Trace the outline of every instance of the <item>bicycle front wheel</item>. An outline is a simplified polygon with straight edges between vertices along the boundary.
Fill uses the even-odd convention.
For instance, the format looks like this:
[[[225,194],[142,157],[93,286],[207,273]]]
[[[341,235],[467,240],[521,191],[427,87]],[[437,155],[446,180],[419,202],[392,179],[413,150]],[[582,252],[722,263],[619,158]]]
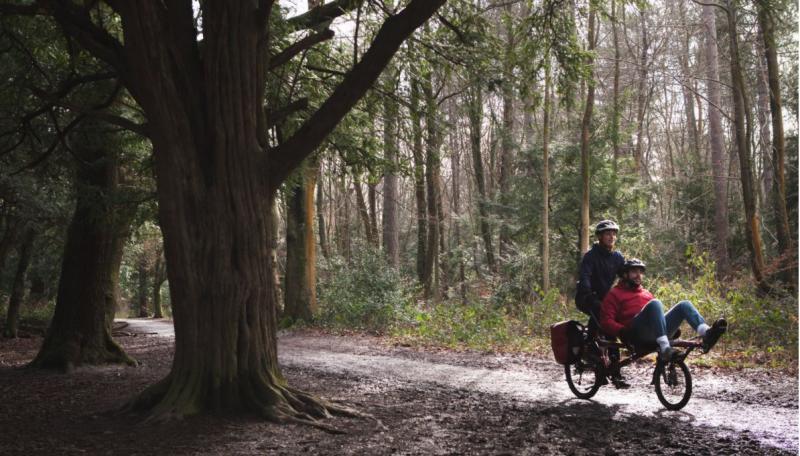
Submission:
[[[565,375],[568,386],[575,396],[581,399],[588,399],[594,396],[601,386],[600,381],[600,375],[594,365],[589,365],[580,360],[573,364],[568,364],[564,365],[565,371]]]
[[[673,361],[665,365],[660,363],[656,366],[655,385],[656,394],[660,402],[669,410],[680,410],[687,404],[691,396],[692,390],[692,381],[690,372],[685,362],[681,361]]]

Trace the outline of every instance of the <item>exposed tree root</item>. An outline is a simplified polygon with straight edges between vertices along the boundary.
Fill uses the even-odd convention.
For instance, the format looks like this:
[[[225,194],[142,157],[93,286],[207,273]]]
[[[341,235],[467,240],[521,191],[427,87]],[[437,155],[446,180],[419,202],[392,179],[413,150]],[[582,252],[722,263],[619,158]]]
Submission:
[[[127,354],[108,334],[102,344],[81,346],[79,338],[64,338],[57,340],[47,340],[34,360],[27,366],[32,368],[53,369],[69,372],[73,370],[76,366],[85,365],[123,364],[135,367],[139,363]]]
[[[387,429],[378,419],[371,415],[342,404],[326,400],[300,390],[261,378],[245,382],[234,395],[226,396],[208,394],[208,387],[199,380],[199,376],[189,376],[188,381],[181,385],[174,384],[172,377],[168,377],[149,387],[121,408],[119,413],[144,413],[144,423],[158,423],[166,421],[179,420],[187,416],[204,412],[251,413],[273,422],[300,424],[310,426],[334,434],[345,434],[345,431],[320,420],[338,416],[370,420],[376,423],[379,429]]]

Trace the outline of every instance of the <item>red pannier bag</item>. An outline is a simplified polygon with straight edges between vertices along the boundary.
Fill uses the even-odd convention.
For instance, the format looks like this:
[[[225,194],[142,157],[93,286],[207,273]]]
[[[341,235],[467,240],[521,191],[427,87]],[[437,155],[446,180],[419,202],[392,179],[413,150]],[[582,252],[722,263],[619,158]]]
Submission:
[[[556,360],[559,364],[572,364],[579,358],[582,347],[583,333],[583,326],[579,322],[572,320],[567,321],[562,321],[551,325],[551,344],[554,356]]]

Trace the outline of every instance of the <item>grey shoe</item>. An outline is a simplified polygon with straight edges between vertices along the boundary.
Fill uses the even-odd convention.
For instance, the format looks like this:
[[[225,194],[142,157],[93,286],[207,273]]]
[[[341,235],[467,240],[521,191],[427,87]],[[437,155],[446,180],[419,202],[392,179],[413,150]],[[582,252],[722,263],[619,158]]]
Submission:
[[[714,322],[712,326],[708,329],[703,337],[702,345],[702,349],[703,353],[708,353],[710,350],[717,342],[721,336],[721,335],[725,333],[727,329],[727,323],[724,318],[720,318]]]

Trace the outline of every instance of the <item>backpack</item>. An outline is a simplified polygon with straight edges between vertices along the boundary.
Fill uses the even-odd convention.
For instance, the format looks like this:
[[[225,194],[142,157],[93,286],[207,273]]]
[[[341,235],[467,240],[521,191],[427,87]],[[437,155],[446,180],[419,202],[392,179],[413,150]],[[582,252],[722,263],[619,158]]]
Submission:
[[[551,325],[551,344],[554,356],[556,360],[559,364],[571,364],[577,361],[580,357],[583,347],[584,335],[586,332],[584,326],[575,320],[563,321]]]

